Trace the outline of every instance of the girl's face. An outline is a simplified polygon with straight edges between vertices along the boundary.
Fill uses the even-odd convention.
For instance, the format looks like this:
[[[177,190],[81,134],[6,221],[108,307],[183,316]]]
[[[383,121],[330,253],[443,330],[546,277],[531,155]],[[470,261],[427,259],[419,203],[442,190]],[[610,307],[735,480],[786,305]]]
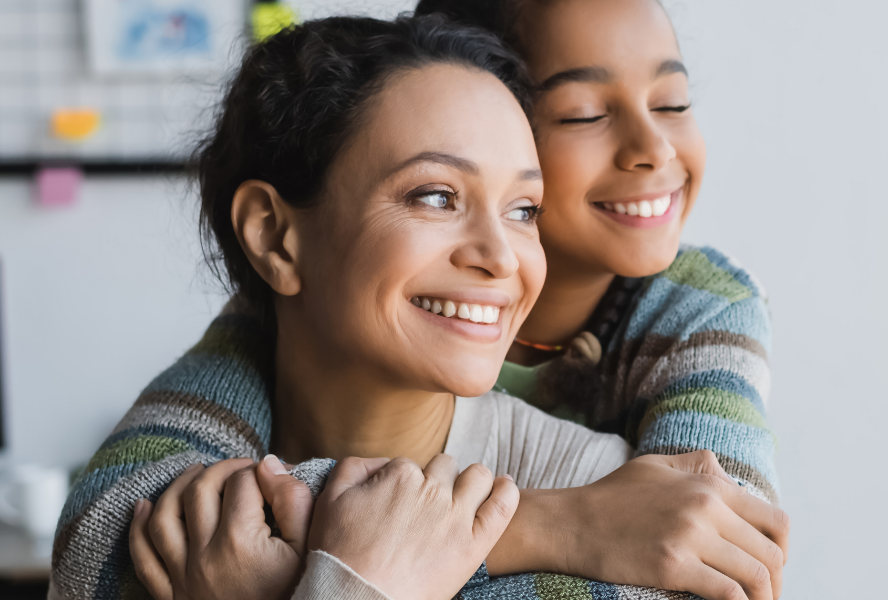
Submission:
[[[540,235],[548,257],[550,273],[601,271],[627,276],[645,276],[664,270],[676,256],[680,233],[698,195],[705,165],[705,145],[689,105],[688,80],[671,23],[656,0],[563,0],[550,3],[529,2],[518,31],[525,47],[532,78],[541,88],[535,105],[534,126],[545,181],[546,214],[540,221]]]
[[[473,396],[486,392],[494,383],[509,346],[541,290],[547,268],[534,219],[543,195],[542,178],[531,128],[515,97],[492,75],[460,66],[434,65],[395,76],[371,102],[359,130],[332,165],[320,207],[311,211],[300,227],[299,261],[303,291],[291,301],[301,302],[314,339],[345,364],[366,366],[366,371],[398,387]]]

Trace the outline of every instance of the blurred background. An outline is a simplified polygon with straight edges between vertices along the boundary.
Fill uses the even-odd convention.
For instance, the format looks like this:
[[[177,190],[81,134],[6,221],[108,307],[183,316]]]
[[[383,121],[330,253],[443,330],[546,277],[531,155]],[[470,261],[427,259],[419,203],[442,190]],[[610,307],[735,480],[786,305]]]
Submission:
[[[41,482],[84,464],[148,382],[197,340],[226,299],[200,265],[195,203],[178,166],[206,122],[225,76],[250,36],[260,36],[289,20],[358,13],[388,18],[413,6],[412,0],[304,0],[256,5],[247,0],[0,0],[0,432],[0,485],[41,474]],[[870,0],[752,0],[729,2],[667,0],[691,74],[696,114],[709,145],[709,164],[703,192],[686,231],[686,242],[715,245],[756,274],[769,292],[774,328],[770,420],[780,440],[778,458],[783,506],[794,520],[783,598],[884,598],[882,569],[888,557],[887,485],[880,448],[888,414],[888,310],[881,304],[888,295],[888,197],[885,176],[888,159],[888,38],[884,34],[888,5]],[[48,542],[8,525],[0,525],[0,598],[40,596],[48,562]]]

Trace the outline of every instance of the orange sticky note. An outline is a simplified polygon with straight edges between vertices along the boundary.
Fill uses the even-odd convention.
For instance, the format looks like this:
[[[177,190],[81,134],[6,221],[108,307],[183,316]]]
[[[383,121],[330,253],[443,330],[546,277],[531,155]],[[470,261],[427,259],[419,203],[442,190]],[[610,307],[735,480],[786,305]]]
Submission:
[[[58,109],[53,112],[51,118],[51,130],[53,135],[58,138],[71,141],[83,140],[93,134],[98,128],[101,120],[99,112],[93,109],[80,108],[76,109]]]

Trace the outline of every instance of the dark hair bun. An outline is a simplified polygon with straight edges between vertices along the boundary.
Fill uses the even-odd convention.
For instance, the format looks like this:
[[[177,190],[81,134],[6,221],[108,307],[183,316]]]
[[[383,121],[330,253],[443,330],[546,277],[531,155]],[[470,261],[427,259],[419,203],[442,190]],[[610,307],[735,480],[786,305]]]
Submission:
[[[503,0],[420,0],[415,10],[415,15],[440,14],[458,23],[476,26],[501,35],[505,26]]]

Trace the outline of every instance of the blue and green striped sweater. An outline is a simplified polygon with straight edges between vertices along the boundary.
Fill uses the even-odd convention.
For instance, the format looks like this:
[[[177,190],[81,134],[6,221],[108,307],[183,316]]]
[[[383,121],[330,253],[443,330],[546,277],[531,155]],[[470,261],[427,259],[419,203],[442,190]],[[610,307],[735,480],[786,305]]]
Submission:
[[[775,502],[778,489],[774,461],[775,441],[763,418],[770,385],[767,355],[770,344],[770,324],[765,293],[748,273],[712,248],[684,248],[667,271],[642,280],[623,297],[622,309],[610,323],[601,367],[608,398],[601,407],[554,406],[549,408],[586,422],[590,426],[619,432],[642,453],[677,453],[706,448],[716,453],[726,470],[761,497]],[[273,345],[258,323],[245,315],[230,314],[216,318],[201,341],[147,387],[90,462],[74,486],[60,520],[54,545],[51,597],[101,599],[150,597],[137,579],[129,556],[127,535],[135,501],[143,497],[155,500],[189,463],[207,464],[237,456],[263,457],[270,445]],[[497,578],[476,577],[458,596],[465,600],[502,598],[600,600],[685,599],[688,594],[588,581],[563,575],[531,574]]]

